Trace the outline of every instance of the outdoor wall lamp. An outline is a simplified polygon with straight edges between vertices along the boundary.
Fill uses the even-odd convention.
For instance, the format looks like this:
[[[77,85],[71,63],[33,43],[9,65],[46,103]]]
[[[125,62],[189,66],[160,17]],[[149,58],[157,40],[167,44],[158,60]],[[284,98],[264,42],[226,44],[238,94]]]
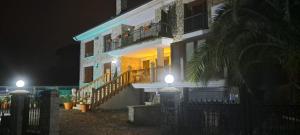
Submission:
[[[112,63],[113,64],[117,64],[117,60],[112,60],[111,64]]]
[[[168,13],[169,9],[169,6],[167,6],[163,8],[164,12]]]

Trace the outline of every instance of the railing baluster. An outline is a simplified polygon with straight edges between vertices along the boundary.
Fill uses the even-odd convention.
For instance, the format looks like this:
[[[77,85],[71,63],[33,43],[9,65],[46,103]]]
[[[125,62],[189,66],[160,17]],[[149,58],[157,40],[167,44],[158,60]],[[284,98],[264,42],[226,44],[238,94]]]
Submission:
[[[94,106],[95,93],[95,89],[93,87],[91,94],[91,108],[95,107]]]
[[[101,104],[102,103],[103,89],[102,87],[99,91],[99,95],[98,104]]]
[[[118,80],[118,79],[115,80],[114,89],[114,94],[116,90],[117,90]]]
[[[97,104],[98,105],[99,105],[101,101],[101,94],[102,88],[101,87],[97,89],[97,102],[96,100]]]

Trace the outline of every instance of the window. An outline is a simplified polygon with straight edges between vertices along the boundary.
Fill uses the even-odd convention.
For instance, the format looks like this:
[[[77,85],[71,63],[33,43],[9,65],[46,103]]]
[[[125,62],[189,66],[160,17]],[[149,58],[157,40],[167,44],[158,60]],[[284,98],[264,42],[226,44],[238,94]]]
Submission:
[[[107,34],[109,35],[104,36],[104,52],[106,52],[111,51],[112,47],[112,43],[111,34]]]
[[[207,29],[208,27],[208,21],[207,8],[207,4],[206,0],[197,0],[190,3],[184,5],[184,18],[185,16],[184,23],[184,32],[187,33],[192,32],[203,29]]]
[[[205,44],[205,40],[197,40],[199,41],[195,41],[194,46],[194,48],[195,52],[199,51]]]
[[[93,66],[89,66],[91,67],[85,67],[84,70],[84,83],[88,83],[93,81]]]
[[[94,54],[94,41],[90,41],[86,43],[85,44],[85,57],[93,56]]]
[[[184,13],[185,18],[189,17],[202,13],[207,13],[207,9],[206,0],[198,0],[191,2],[187,4],[185,4],[185,9]]]

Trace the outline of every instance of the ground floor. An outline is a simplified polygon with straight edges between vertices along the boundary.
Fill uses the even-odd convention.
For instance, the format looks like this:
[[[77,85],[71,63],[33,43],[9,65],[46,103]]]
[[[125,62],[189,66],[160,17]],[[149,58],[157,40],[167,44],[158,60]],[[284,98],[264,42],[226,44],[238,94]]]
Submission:
[[[160,131],[159,127],[139,126],[134,125],[129,123],[128,120],[128,115],[127,111],[98,111],[94,112],[82,113],[76,110],[68,111],[61,109],[60,112],[60,135],[83,135],[81,134],[88,135],[159,135]]]
[[[151,48],[144,48],[134,49],[124,52],[118,52],[115,54],[111,54],[109,55],[110,59],[106,60],[100,59],[93,62],[98,64],[89,64],[82,67],[81,80],[80,84],[82,86],[95,80],[102,80],[104,84],[105,83],[110,81],[114,78],[129,70],[134,71],[138,71],[142,70],[145,71],[141,74],[148,76],[149,78],[151,72],[150,69],[166,68],[166,70],[170,68],[171,62],[171,51],[170,47],[161,47],[155,48],[156,47]]]

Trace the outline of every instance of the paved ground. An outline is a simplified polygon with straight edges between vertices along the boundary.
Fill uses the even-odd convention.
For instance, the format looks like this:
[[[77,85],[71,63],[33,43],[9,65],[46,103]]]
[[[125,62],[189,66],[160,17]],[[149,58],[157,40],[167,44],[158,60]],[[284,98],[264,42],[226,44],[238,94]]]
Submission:
[[[123,111],[100,111],[94,112],[82,113],[76,110],[68,111],[61,109],[60,112],[60,135],[159,135],[160,133],[159,128],[157,127],[145,127],[133,125],[127,122],[127,112]]]

